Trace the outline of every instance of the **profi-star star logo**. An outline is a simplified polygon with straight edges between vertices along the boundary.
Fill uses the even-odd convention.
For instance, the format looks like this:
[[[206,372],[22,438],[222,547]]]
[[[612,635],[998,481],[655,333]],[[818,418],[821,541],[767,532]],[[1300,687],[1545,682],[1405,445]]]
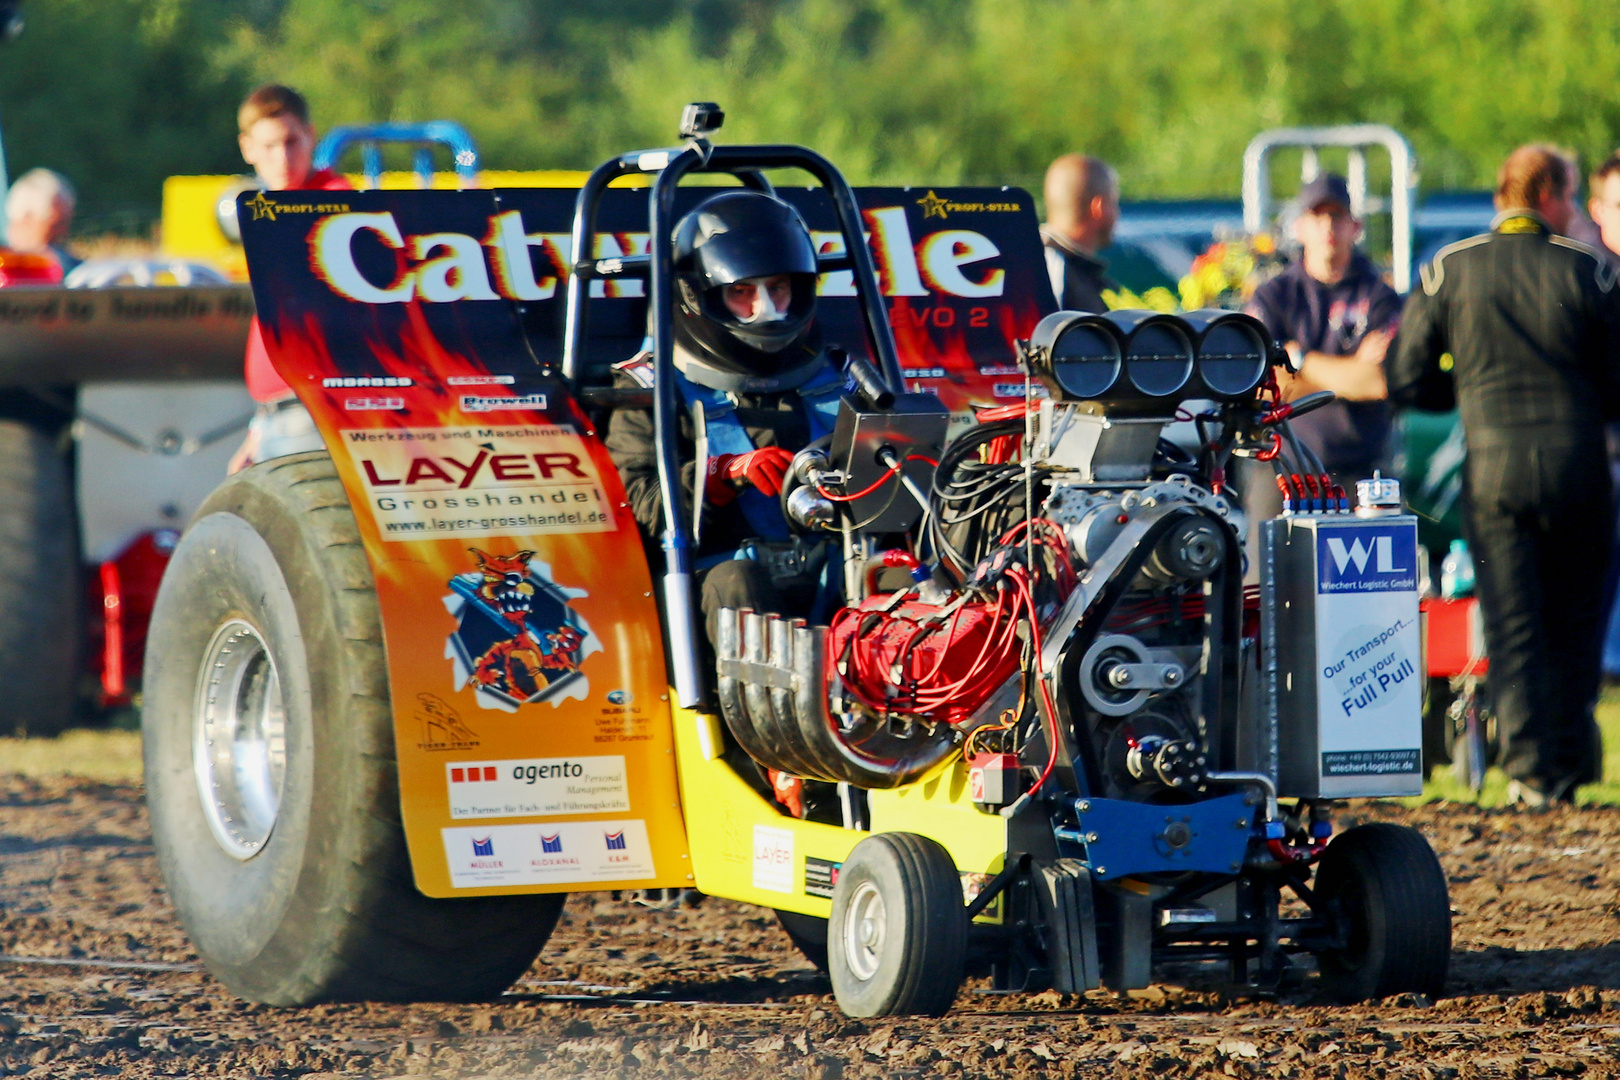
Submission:
[[[273,221],[276,220],[277,204],[266,198],[265,193],[262,190],[244,204],[253,211],[253,220],[258,220],[262,218],[267,218]]]
[[[937,216],[944,220],[947,216],[946,209],[948,204],[946,199],[937,196],[931,188],[926,196],[917,200],[917,204],[924,208],[924,219]]]

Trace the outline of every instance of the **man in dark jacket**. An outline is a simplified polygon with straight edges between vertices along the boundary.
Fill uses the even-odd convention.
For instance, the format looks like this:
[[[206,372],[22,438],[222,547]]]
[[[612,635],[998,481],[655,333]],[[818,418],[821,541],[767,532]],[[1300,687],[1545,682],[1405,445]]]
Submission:
[[[1459,408],[1468,452],[1464,470],[1465,529],[1474,560],[1490,666],[1489,679],[1513,801],[1539,806],[1572,799],[1574,787],[1598,779],[1602,749],[1592,714],[1598,689],[1604,575],[1609,561],[1612,492],[1604,440],[1604,421],[1614,417],[1620,376],[1620,300],[1613,270],[1590,248],[1559,234],[1575,215],[1573,173],[1567,159],[1552,147],[1532,144],[1512,152],[1500,172],[1492,232],[1442,248],[1409,298],[1388,373],[1391,400],[1430,411]]]
[[[1096,254],[1110,243],[1119,212],[1117,175],[1112,168],[1097,158],[1070,153],[1053,161],[1046,174],[1044,186],[1047,222],[1040,228],[1050,277],[1060,310],[1101,312],[1109,309],[1101,293],[1120,288],[1107,274],[1108,263]]]
[[[792,538],[778,500],[793,454],[832,430],[844,381],[823,350],[814,320],[817,261],[809,233],[796,211],[778,199],[753,191],[732,191],[707,199],[675,227],[675,362],[680,414],[681,487],[688,515],[694,498],[700,502],[695,559],[700,600],[711,642],[721,607],[806,615],[815,599],[827,545]],[[663,529],[663,499],[658,481],[653,416],[649,409],[619,408],[611,415],[606,445],[622,479],[636,519],[650,539]],[[644,355],[619,366],[620,387],[652,387],[652,364]]]

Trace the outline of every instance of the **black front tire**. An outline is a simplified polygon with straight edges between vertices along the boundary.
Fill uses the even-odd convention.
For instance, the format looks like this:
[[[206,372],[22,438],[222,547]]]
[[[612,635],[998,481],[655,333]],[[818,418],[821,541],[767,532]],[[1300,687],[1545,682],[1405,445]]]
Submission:
[[[828,930],[829,975],[839,1007],[850,1017],[906,1015],[941,1016],[952,1006],[964,975],[968,928],[959,874],[949,854],[935,841],[909,833],[881,833],[860,841],[842,865],[834,892]]]
[[[1321,861],[1314,891],[1323,908],[1339,922],[1343,945],[1317,954],[1324,991],[1337,1001],[1352,1003],[1410,992],[1438,998],[1444,989],[1451,951],[1451,919],[1447,880],[1439,861],[1421,833],[1409,827],[1377,822],[1352,828],[1332,840]]]
[[[327,454],[284,457],[236,474],[209,496],[174,552],[153,612],[145,669],[144,748],[148,805],[159,863],[182,923],[210,972],[243,998],[282,1006],[333,1000],[474,1000],[495,996],[524,972],[549,936],[566,898],[561,894],[429,899],[415,888],[402,828],[385,653],[373,580],[352,511]],[[229,769],[210,764],[230,740],[209,738],[228,730],[247,731],[265,751],[231,757]],[[239,727],[209,727],[225,715],[247,717]],[[259,762],[281,755],[280,777]]]
[[[85,615],[73,480],[66,456],[50,433],[22,420],[0,420],[0,457],[7,465],[0,473],[0,631],[0,734],[55,735],[70,725],[76,713],[80,646]]]

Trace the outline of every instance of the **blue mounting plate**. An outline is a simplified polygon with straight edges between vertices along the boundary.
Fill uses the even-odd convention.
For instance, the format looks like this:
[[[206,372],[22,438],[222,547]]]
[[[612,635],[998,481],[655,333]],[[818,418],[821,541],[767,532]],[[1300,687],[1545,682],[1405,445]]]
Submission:
[[[1232,874],[1241,871],[1250,839],[1255,835],[1256,808],[1248,794],[1240,793],[1199,802],[1169,806],[1110,799],[1084,798],[1075,801],[1078,829],[1056,829],[1057,839],[1082,845],[1093,877],[1104,880],[1145,873],[1195,871]]]

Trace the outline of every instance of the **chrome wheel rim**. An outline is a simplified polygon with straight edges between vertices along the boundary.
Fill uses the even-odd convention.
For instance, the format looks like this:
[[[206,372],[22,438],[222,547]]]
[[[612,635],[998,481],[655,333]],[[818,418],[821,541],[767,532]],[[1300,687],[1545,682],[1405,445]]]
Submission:
[[[871,979],[877,972],[886,934],[886,918],[883,898],[876,886],[870,881],[863,881],[856,888],[850,900],[844,925],[843,942],[845,958],[852,973],[862,982]]]
[[[194,729],[194,769],[202,804],[212,833],[226,854],[243,861],[256,855],[268,841],[277,820],[284,784],[286,760],[286,720],[279,678],[269,648],[257,629],[241,619],[232,619],[220,627],[209,644],[200,673]]]

